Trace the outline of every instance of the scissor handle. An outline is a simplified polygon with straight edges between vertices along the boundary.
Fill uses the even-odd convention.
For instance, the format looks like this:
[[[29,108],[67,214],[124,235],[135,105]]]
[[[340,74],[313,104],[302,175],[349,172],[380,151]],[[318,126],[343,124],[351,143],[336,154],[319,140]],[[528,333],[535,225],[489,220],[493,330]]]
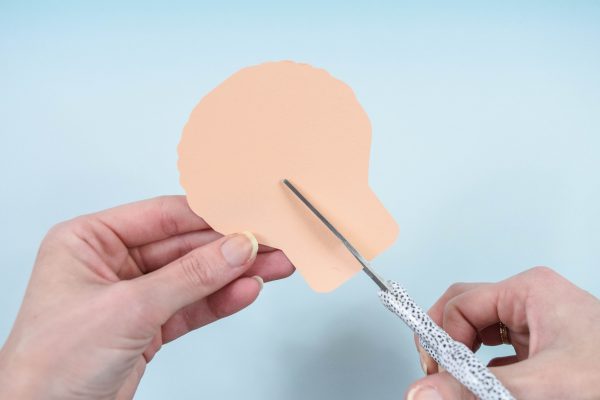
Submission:
[[[399,284],[393,281],[388,281],[391,290],[379,292],[380,299],[387,308],[405,322],[418,337],[423,348],[436,362],[480,399],[485,400],[514,400],[514,398],[502,384],[491,372],[475,355],[469,348],[462,343],[454,340],[441,328],[422,310]]]

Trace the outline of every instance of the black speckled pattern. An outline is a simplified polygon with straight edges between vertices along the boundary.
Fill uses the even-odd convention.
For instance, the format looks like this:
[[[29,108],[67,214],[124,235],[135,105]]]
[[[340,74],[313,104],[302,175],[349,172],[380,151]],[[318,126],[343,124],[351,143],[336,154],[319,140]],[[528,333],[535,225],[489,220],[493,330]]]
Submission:
[[[442,329],[410,298],[405,289],[395,282],[388,281],[391,291],[380,291],[379,295],[382,302],[388,309],[404,321],[420,339],[421,344],[434,360],[479,398],[483,400],[508,400],[514,398],[495,376],[491,373],[467,346],[454,340]]]

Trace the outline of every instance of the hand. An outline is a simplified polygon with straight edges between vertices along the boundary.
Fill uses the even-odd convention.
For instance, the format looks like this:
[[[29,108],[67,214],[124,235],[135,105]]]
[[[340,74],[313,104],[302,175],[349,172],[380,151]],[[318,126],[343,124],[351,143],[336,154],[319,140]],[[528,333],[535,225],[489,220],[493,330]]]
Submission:
[[[431,318],[448,332],[450,336],[475,350],[482,345],[498,345],[502,343],[499,326],[500,320],[509,330],[509,337],[516,354],[510,356],[493,359],[490,363],[491,370],[517,399],[600,399],[600,389],[598,385],[600,349],[600,301],[589,293],[582,290],[548,268],[538,267],[501,282],[490,284],[465,283],[452,285],[428,312]],[[472,395],[446,372],[439,371],[434,361],[418,345],[423,367],[430,375],[412,384],[406,397],[411,400],[442,399],[475,399]]]
[[[294,268],[281,251],[259,247],[252,234],[237,234],[223,238],[190,210],[183,196],[169,196],[127,205],[59,224],[48,233],[40,248],[22,306],[11,333],[0,353],[0,398],[39,399],[131,399],[148,363],[163,344],[202,326],[241,310],[254,301],[262,287],[262,282],[289,276]]]

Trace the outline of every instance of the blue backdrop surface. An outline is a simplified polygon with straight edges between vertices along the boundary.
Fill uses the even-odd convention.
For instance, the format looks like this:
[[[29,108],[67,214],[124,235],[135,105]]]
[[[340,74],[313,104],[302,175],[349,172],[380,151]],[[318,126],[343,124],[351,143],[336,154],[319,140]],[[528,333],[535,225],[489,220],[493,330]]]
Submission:
[[[497,281],[538,264],[547,265],[596,295],[600,295],[600,45],[600,6],[598,2],[417,2],[270,2],[111,2],[1,1],[0,6],[0,227],[0,342],[6,338],[19,306],[40,240],[53,223],[85,213],[144,198],[182,192],[178,184],[176,149],[180,132],[192,108],[209,90],[240,68],[270,60],[292,59],[324,68],[353,87],[373,124],[370,184],[401,225],[400,239],[374,263],[383,274],[401,281],[424,307],[428,307],[454,281]],[[164,347],[148,368],[138,393],[140,399],[178,398],[267,399],[396,399],[421,372],[410,332],[378,304],[373,284],[360,274],[333,294],[313,294],[299,276],[268,285],[253,306],[235,316],[202,329]],[[501,352],[497,349],[484,351],[484,358]]]

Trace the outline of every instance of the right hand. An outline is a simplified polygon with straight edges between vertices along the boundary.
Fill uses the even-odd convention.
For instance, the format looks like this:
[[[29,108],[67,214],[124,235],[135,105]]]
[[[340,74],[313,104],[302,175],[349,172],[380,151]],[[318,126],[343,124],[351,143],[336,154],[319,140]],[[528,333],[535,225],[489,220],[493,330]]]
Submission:
[[[577,287],[550,269],[543,267],[537,267],[497,283],[460,283],[452,285],[429,311],[430,317],[453,338],[476,350],[482,345],[501,345],[499,322],[504,323],[509,330],[511,342],[516,354],[491,360],[489,365],[493,373],[517,399],[599,399],[600,360],[600,301],[589,293]],[[473,395],[445,371],[441,371],[433,360],[426,353],[417,342],[423,368],[429,375],[415,382],[408,390],[407,400],[459,399],[475,399]]]

